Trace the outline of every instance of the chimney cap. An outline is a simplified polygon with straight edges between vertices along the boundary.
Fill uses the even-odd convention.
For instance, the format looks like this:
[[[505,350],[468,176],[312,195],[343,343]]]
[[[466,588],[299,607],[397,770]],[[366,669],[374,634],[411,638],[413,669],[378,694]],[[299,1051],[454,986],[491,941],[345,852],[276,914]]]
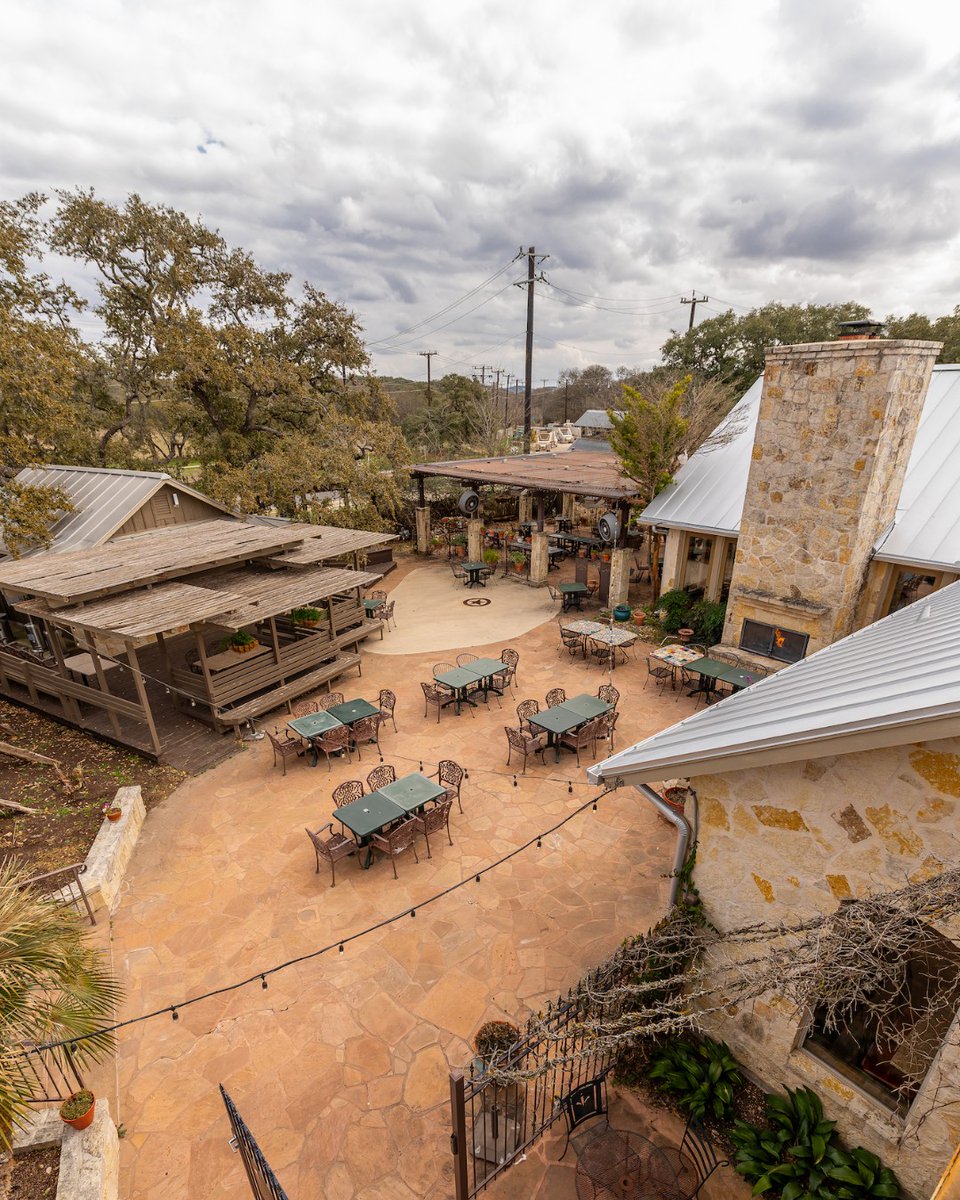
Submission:
[[[866,319],[842,321],[837,322],[837,340],[845,340],[883,337],[886,331],[883,322]]]

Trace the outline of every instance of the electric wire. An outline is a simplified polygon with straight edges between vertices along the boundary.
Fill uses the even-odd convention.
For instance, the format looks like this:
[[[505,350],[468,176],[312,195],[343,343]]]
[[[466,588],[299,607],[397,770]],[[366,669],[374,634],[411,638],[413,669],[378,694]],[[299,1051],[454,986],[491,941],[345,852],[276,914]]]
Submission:
[[[397,331],[387,337],[366,342],[366,347],[377,346],[385,344],[414,331],[444,315],[460,304],[469,299],[512,267],[516,259],[513,259],[473,288],[431,315],[412,325]]]
[[[391,346],[383,346],[377,350],[377,353],[393,352],[400,350],[404,347],[422,342],[425,337],[430,336],[454,324],[493,301],[514,285],[512,280],[497,291],[488,296],[477,304],[454,317],[450,320],[434,328],[424,331],[415,337]],[[373,343],[367,343],[368,347]]]

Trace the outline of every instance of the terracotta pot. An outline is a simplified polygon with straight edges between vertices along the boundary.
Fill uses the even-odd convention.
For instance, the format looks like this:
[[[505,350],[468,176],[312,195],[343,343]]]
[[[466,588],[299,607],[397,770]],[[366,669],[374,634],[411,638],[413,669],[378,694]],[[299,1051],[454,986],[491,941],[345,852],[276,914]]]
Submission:
[[[320,619],[314,620],[308,620],[304,619],[297,622],[300,626],[308,628],[317,628],[321,623]]]
[[[678,640],[683,644],[688,642],[694,637],[694,629],[682,628],[677,631]]]
[[[642,626],[645,622],[646,612],[641,609],[633,611],[633,620],[637,626]]]
[[[513,564],[515,573],[520,574],[524,572],[526,564],[517,562]]]
[[[113,808],[109,808],[104,811],[104,814],[109,821],[116,821],[120,819],[122,815],[122,809],[118,807]]]
[[[79,1117],[75,1118],[66,1118],[61,1115],[61,1119],[68,1125],[77,1130],[82,1130],[88,1127],[92,1123],[95,1113],[95,1098],[86,1113]]]

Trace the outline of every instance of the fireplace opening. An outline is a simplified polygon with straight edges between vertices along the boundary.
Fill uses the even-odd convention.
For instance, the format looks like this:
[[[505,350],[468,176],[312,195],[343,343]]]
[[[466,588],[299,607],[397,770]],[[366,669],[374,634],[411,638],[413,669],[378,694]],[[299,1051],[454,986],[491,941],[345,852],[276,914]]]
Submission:
[[[744,618],[740,635],[739,648],[784,662],[790,663],[798,661],[804,657],[810,636],[796,631],[787,630],[775,625],[770,625]]]

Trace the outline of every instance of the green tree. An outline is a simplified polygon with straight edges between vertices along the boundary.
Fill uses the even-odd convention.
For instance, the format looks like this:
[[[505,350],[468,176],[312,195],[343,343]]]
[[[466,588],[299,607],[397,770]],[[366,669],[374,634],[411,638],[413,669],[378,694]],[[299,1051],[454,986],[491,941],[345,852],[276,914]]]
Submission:
[[[730,310],[701,322],[691,330],[673,334],[664,344],[661,351],[664,364],[677,370],[697,373],[730,385],[741,395],[763,371],[765,348],[771,345],[826,341],[835,339],[838,321],[868,318],[870,314],[867,307],[852,301],[839,304],[787,305],[772,303],[753,310],[744,316],[737,316]]]
[[[104,1059],[113,1047],[113,1035],[95,1032],[112,1016],[122,992],[105,966],[100,952],[89,944],[77,920],[64,909],[22,887],[25,873],[22,867],[9,862],[0,867],[0,940],[3,946],[0,967],[0,1136],[9,1148],[12,1128],[25,1113],[34,1082],[22,1068],[23,1046],[84,1036],[76,1045],[75,1056],[80,1066]]]
[[[61,515],[74,511],[74,505],[62,489],[48,486],[33,486],[0,477],[0,543],[9,555],[17,560],[24,550],[49,546],[52,539],[51,528]]]
[[[938,362],[952,363],[960,361],[960,305],[950,315],[932,319],[923,314],[913,313],[901,318],[890,316],[886,318],[885,325],[889,337],[943,342],[943,348],[938,358]]]

